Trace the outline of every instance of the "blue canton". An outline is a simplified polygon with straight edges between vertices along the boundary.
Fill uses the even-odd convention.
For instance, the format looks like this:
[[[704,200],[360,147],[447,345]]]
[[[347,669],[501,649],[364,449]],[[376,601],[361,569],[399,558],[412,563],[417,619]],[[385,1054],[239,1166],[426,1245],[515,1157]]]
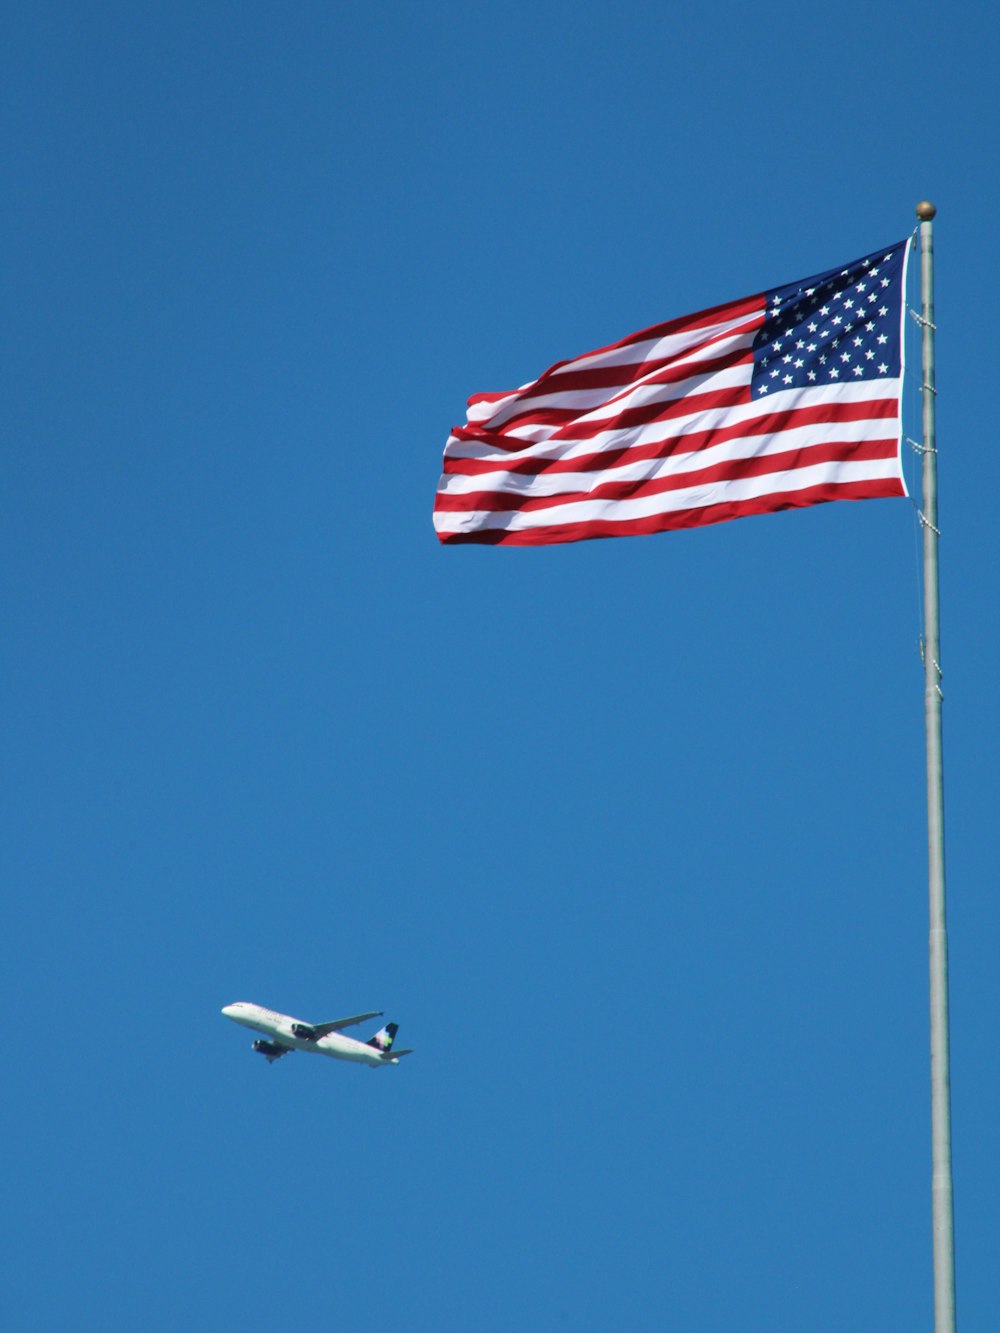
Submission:
[[[751,393],[755,399],[783,390],[898,377],[901,370],[901,321],[906,243],[902,242],[855,261],[847,266],[766,292],[766,320],[754,339]]]

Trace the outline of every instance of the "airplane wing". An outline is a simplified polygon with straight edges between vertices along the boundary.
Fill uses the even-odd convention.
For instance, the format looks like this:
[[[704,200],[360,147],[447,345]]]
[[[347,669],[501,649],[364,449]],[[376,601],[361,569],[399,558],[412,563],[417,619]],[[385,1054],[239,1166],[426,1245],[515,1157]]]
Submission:
[[[383,1011],[374,1011],[327,1022],[311,1025],[311,1029],[317,1039],[336,1031],[356,1025],[381,1016]]]

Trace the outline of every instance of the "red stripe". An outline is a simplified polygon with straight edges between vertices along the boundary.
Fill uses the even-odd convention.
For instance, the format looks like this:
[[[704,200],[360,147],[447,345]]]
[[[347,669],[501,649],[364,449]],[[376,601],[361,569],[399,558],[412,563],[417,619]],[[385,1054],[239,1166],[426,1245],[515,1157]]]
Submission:
[[[674,318],[627,336],[599,350],[606,351],[629,346],[639,342],[651,340],[705,327],[729,319],[739,318],[744,315],[765,310],[765,293],[758,293],[751,296],[719,304],[696,313]]]
[[[561,384],[548,386],[545,395],[531,394],[520,398],[494,417],[474,424],[488,429],[509,431],[516,427],[546,419],[548,413],[563,413],[567,419],[585,418],[610,406],[628,391],[629,386],[617,376],[617,367],[616,377],[603,384],[567,386],[566,391],[580,391],[589,388],[609,387],[621,391],[610,393],[599,402],[586,406],[552,407],[537,406],[550,394],[564,391]],[[691,363],[649,363],[640,378],[645,386],[691,383],[721,371],[744,365],[752,367],[753,359],[752,347],[742,345],[727,351],[724,355]],[[660,369],[653,371],[649,368],[658,364]]]
[[[531,391],[519,395],[518,401],[526,405],[555,393],[580,392],[602,389],[623,390],[643,379],[650,383],[676,382],[727,367],[739,361],[753,359],[746,355],[747,349],[742,347],[721,356],[690,361],[690,353],[685,353],[684,358],[656,359],[622,365],[601,366],[561,372],[556,379],[546,382],[543,391],[539,392],[537,384]]]
[[[620,411],[617,415],[601,419],[583,418],[580,409],[543,409],[517,422],[519,427],[529,424],[550,425],[558,427],[557,434],[550,438],[559,440],[588,439],[598,432],[609,429],[627,429],[700,411],[750,404],[749,376],[746,384],[707,392],[693,392],[670,398],[658,400]],[[452,434],[457,438],[479,439],[482,433],[481,427],[473,426],[453,427]],[[491,444],[496,438],[497,432],[485,432]],[[517,447],[522,447],[532,442],[520,439]]]
[[[647,535],[667,531],[704,526],[755,514],[766,514],[832,501],[898,497],[906,495],[901,483],[894,478],[840,484],[829,483],[797,492],[771,494],[757,499],[660,514],[622,522],[595,520],[516,532],[488,529],[467,533],[437,533],[442,544],[469,544],[535,546],[631,535]]]
[[[560,369],[546,373],[546,379],[538,381],[519,392],[520,401],[526,402],[549,394],[605,388],[622,388],[648,377],[649,382],[671,382],[716,370],[746,359],[743,348],[728,351],[713,358],[699,356],[704,350],[721,341],[728,342],[745,334],[752,333],[763,325],[764,317],[762,312],[743,325],[729,328],[702,343],[689,346],[672,354],[651,356],[637,362],[574,368],[576,363],[570,362]]]
[[[685,316],[650,327],[610,344],[553,364],[536,379],[520,389],[503,392],[473,394],[467,401],[468,406],[499,401],[518,393],[538,394],[540,385],[546,384],[546,392],[557,391],[546,382],[558,374],[562,388],[563,372],[577,362],[591,357],[637,344],[704,328],[726,319],[733,320],[752,315],[760,316],[749,327],[758,327],[763,321],[765,306],[763,293],[721,304],[690,316]],[[739,330],[731,330],[721,336],[730,336]],[[689,356],[694,348],[678,355]],[[584,375],[592,373],[583,368],[579,373]],[[595,371],[609,368],[595,367]]]
[[[825,403],[773,413],[723,427],[671,436],[639,445],[608,448],[570,458],[547,458],[535,455],[511,460],[472,459],[445,454],[443,468],[444,474],[473,476],[495,474],[500,479],[507,474],[530,475],[599,471],[629,463],[667,457],[679,452],[694,452],[735,439],[779,434],[783,430],[817,424],[873,420],[894,420],[897,416],[898,400],[894,397],[854,403]],[[456,427],[455,437],[514,452],[516,442],[489,432]],[[519,440],[516,447],[527,448],[529,442]],[[619,429],[612,422],[604,429]]]
[[[605,482],[588,491],[565,492],[554,495],[541,495],[493,490],[465,493],[439,493],[435,502],[435,512],[536,512],[582,501],[622,501],[664,494],[676,490],[786,471],[827,462],[849,463],[896,457],[899,441],[895,438],[861,442],[833,442],[756,457],[729,460],[713,466],[650,480],[637,479]]]

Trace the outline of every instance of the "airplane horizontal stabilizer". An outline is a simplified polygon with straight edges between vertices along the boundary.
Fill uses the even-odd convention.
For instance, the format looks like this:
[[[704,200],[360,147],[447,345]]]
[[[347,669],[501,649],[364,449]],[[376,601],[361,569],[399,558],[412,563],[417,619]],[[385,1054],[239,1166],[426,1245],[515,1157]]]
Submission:
[[[407,1048],[405,1049],[393,1049],[384,1053],[383,1058],[390,1062],[394,1059],[413,1053],[415,1048]]]

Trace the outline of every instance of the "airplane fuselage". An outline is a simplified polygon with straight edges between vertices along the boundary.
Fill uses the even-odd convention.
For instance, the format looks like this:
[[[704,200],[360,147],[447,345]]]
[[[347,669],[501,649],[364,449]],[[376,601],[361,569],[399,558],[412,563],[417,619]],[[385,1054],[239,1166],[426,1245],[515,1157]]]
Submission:
[[[294,1028],[310,1026],[302,1021],[249,1002],[237,1002],[222,1008],[222,1014],[236,1023],[259,1033],[286,1049],[322,1054],[334,1058],[379,1067],[389,1064],[398,1064],[398,1060],[391,1053],[384,1053],[365,1042],[347,1036],[337,1031],[314,1039],[296,1036]]]

